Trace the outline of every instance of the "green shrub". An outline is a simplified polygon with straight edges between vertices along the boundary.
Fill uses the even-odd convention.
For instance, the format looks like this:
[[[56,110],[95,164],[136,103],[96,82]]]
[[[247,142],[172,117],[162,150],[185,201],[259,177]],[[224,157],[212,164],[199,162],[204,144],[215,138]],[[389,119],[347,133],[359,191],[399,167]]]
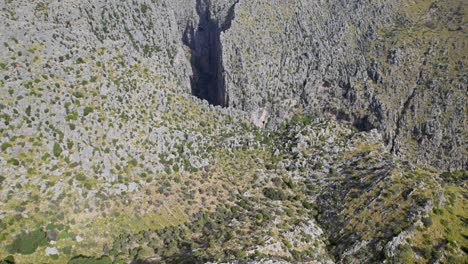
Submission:
[[[423,219],[422,217],[422,221],[424,225],[424,226],[428,227],[432,226],[433,223],[431,217],[424,217]]]
[[[82,174],[77,174],[76,177],[77,180],[80,181],[85,181],[86,180],[86,176],[85,176]]]
[[[30,105],[26,108],[25,112],[27,116],[30,116],[31,114],[31,106]]]
[[[79,255],[72,258],[68,263],[69,264],[111,264],[112,262],[111,258],[107,256],[103,256],[99,258],[96,258]]]
[[[315,170],[319,170],[323,168],[323,164],[322,163],[319,163],[315,164],[314,168]]]
[[[148,10],[150,8],[145,4],[141,4],[140,7],[141,12],[145,14]]]
[[[303,201],[302,204],[304,208],[308,209],[312,209],[313,208],[313,204],[308,202],[309,201]]]
[[[65,231],[60,232],[57,238],[59,240],[65,239],[69,238],[69,236],[68,232],[64,230]]]
[[[283,180],[286,185],[287,186],[291,189],[294,189],[296,186],[294,182],[290,179],[286,178],[283,179]]]
[[[67,142],[67,147],[69,150],[73,148],[74,142],[70,139],[68,139]]]
[[[296,250],[292,250],[291,253],[294,259],[298,261],[302,261],[302,256],[301,252],[300,252]]]
[[[48,7],[48,4],[41,2],[37,4],[35,8],[35,11],[38,12],[42,12],[47,11]]]
[[[58,143],[54,143],[53,149],[53,153],[55,157],[60,157],[61,153],[62,153],[62,149],[61,147]]]
[[[445,219],[441,219],[440,222],[444,227],[448,227],[449,225],[448,221]]]
[[[78,113],[76,112],[72,112],[70,113],[65,117],[66,121],[73,121],[71,120],[76,121],[78,118]]]
[[[61,250],[64,254],[69,255],[71,254],[72,248],[71,246],[68,246],[61,249]]]
[[[235,254],[236,258],[241,259],[245,258],[247,257],[247,253],[246,252],[242,250],[238,250]]]
[[[11,256],[8,256],[2,260],[0,260],[0,264],[15,264],[15,262],[14,257],[10,255]]]
[[[295,211],[293,209],[289,208],[285,210],[286,215],[290,217],[293,217],[295,213]]]
[[[263,194],[268,198],[274,200],[285,200],[287,199],[287,195],[281,190],[273,188],[264,188],[263,190]]]
[[[434,208],[433,210],[434,214],[438,215],[442,215],[443,213],[442,209],[438,208]]]
[[[297,114],[291,118],[290,123],[292,125],[296,125],[305,126],[312,123],[313,119],[311,116],[309,116],[301,114]]]
[[[449,256],[447,259],[447,263],[454,264],[464,264],[466,263],[464,259],[464,256]]]
[[[313,209],[312,211],[311,209],[311,215],[314,217],[318,216],[319,212],[318,213],[317,209]]]
[[[261,222],[261,220],[262,222],[264,217],[263,214],[259,213],[256,213],[255,216],[257,220]]]
[[[91,107],[85,107],[84,112],[84,116],[86,116],[94,111],[95,110]]]
[[[9,115],[5,114],[0,114],[0,119],[4,119],[4,121],[5,125],[9,125],[11,120],[11,117]]]
[[[73,94],[76,98],[83,98],[84,96],[85,95],[81,92],[78,91]]]
[[[29,233],[23,233],[17,236],[9,247],[9,252],[14,253],[26,254],[30,254],[34,253],[39,246],[46,246],[48,242],[47,241],[45,233],[39,229]]]
[[[12,159],[8,160],[8,163],[14,165],[14,166],[18,166],[20,163],[17,159],[11,158]]]
[[[8,142],[6,142],[1,145],[1,150],[4,151],[13,146],[12,145],[12,144]]]
[[[138,165],[138,161],[135,159],[133,159],[129,161],[129,164],[132,166],[136,167]]]

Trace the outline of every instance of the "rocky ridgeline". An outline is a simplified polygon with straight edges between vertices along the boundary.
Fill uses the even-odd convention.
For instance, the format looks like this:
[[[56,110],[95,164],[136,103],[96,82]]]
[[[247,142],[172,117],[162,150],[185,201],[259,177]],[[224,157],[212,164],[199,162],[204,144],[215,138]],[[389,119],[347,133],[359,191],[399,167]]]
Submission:
[[[461,235],[466,217],[466,172],[439,174],[438,169],[418,168],[413,161],[438,168],[461,168],[466,162],[463,153],[465,78],[463,74],[465,56],[458,51],[464,47],[458,2],[441,3],[388,1],[378,3],[310,1],[193,1],[172,0],[94,1],[5,1],[0,4],[0,218],[0,263],[155,263],[208,262],[289,263],[466,261],[466,236]]]

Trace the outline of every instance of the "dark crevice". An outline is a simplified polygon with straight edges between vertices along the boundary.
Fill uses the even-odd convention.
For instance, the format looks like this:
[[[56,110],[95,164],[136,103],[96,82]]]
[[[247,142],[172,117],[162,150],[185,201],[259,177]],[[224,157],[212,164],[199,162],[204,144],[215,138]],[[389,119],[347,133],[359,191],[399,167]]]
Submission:
[[[366,132],[370,131],[375,128],[375,127],[369,119],[369,116],[367,115],[364,116],[355,118],[354,123],[353,121],[353,126],[360,131],[366,131]]]
[[[371,121],[371,117],[368,115],[360,116],[362,115],[351,114],[344,112],[346,111],[338,110],[334,109],[324,108],[324,112],[334,115],[337,121],[345,122],[350,123],[352,124],[354,128],[361,132],[368,132],[376,128],[376,127]]]
[[[190,48],[191,54],[191,61],[192,71],[191,86],[192,94],[198,98],[207,100],[210,104],[214,105],[227,106],[223,61],[222,54],[221,33],[230,28],[232,19],[234,18],[234,8],[238,1],[235,2],[229,10],[226,18],[222,21],[218,21],[211,12],[211,4],[209,0],[196,0],[196,8],[199,19],[199,23],[196,28],[190,23],[187,24],[182,39],[184,44]]]
[[[227,16],[224,20],[222,26],[221,25],[222,31],[226,31],[227,30],[231,27],[233,19],[234,19],[235,15],[235,7],[239,2],[241,0],[236,0],[229,9]]]

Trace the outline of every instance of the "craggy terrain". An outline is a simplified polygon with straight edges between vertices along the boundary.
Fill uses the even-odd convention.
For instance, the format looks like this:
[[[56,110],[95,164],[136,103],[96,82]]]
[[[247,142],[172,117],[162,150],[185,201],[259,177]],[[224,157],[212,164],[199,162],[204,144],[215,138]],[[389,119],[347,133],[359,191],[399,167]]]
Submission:
[[[466,0],[313,1],[309,0],[149,0],[115,1],[98,0],[26,1],[1,0],[0,13],[0,263],[99,263],[467,263],[468,239],[466,115],[467,83],[467,43]]]

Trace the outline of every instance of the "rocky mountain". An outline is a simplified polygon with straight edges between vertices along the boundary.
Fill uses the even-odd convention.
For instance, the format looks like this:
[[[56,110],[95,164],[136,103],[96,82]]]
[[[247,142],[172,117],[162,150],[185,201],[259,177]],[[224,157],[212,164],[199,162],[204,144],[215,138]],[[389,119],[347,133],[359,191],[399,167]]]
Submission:
[[[301,109],[312,115],[330,114],[351,122],[362,131],[376,128],[383,133],[385,143],[394,154],[422,165],[429,165],[445,169],[466,167],[465,138],[465,103],[467,82],[466,69],[466,37],[464,1],[380,1],[370,4],[363,1],[278,1],[243,1],[238,4],[232,28],[223,35],[223,58],[226,80],[226,96],[228,105],[249,111],[265,108],[270,113],[273,124]]]
[[[80,1],[62,0],[14,1],[0,1],[0,226],[0,263],[466,263],[468,259],[465,102],[467,89],[465,0],[326,1],[292,0],[142,0],[122,1],[90,0]]]

